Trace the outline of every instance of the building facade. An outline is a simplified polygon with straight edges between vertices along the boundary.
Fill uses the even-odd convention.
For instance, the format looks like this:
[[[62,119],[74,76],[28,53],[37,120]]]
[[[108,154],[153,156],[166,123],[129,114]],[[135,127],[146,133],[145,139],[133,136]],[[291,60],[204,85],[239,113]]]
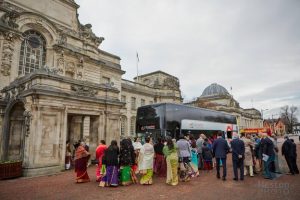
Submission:
[[[125,73],[121,68],[119,57],[101,49],[101,44],[105,38],[96,36],[93,32],[91,23],[83,25],[79,22],[77,10],[79,6],[72,0],[2,0],[0,4],[0,132],[0,160],[23,160],[23,175],[28,176],[54,173],[64,168],[66,141],[70,141],[71,144],[80,139],[84,139],[89,146],[91,152],[94,152],[101,139],[105,139],[109,144],[112,139],[119,139],[121,134],[126,135],[134,134],[136,108],[141,105],[164,101],[181,102],[181,96],[179,88],[179,82],[177,78],[163,72],[158,72],[141,76],[134,82],[123,80],[121,76]]]
[[[227,90],[222,86],[216,83],[214,83],[209,86],[205,88],[201,96],[195,100],[186,104],[198,107],[210,109],[219,111],[235,115],[237,119],[237,124],[239,128],[239,132],[246,128],[262,128],[263,126],[261,114],[257,109],[253,108],[245,109],[241,108],[239,104]]]

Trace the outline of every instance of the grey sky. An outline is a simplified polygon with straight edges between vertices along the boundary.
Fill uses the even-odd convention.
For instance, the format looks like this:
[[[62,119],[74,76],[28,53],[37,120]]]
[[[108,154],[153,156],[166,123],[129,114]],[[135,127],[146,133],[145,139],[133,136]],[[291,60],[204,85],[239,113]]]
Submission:
[[[82,23],[92,23],[95,34],[106,37],[100,49],[116,54],[121,57],[122,69],[127,72],[123,77],[130,80],[136,75],[136,51],[138,51],[140,59],[139,66],[139,73],[147,73],[157,70],[162,70],[175,76],[180,79],[182,93],[186,100],[200,96],[205,87],[215,82],[221,84],[230,91],[230,86],[235,99],[239,101],[241,106],[245,108],[253,106],[258,109],[270,109],[265,112],[266,116],[278,113],[278,108],[287,104],[300,105],[300,0],[293,0],[207,0],[80,0],[75,0],[80,5],[79,18]]]

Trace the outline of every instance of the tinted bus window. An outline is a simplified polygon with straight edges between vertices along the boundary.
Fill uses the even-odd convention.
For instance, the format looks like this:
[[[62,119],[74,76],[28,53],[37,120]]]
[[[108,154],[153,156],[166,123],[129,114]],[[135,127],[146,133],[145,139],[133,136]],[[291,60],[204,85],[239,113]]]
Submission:
[[[165,129],[164,128],[164,117],[165,113],[164,106],[162,105],[153,105],[149,106],[145,106],[138,108],[136,124],[136,129],[138,136],[142,134],[144,136],[148,135],[154,138],[155,137],[159,137],[161,133],[161,130]]]

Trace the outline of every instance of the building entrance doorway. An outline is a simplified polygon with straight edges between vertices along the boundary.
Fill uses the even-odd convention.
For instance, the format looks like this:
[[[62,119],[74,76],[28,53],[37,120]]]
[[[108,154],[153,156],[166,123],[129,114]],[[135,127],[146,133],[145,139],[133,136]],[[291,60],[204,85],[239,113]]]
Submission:
[[[9,160],[23,160],[24,148],[25,131],[24,116],[23,114],[25,110],[24,107],[23,103],[19,102],[14,105],[11,110],[9,116],[9,122],[8,136],[6,141],[8,142],[7,145],[6,149],[7,149],[5,157]]]
[[[73,144],[77,141],[83,141],[89,146],[89,150],[91,154],[91,156],[92,160],[95,156],[95,151],[98,145],[99,141],[98,132],[99,134],[99,116],[84,115],[72,114],[68,114],[68,118],[67,135],[66,141],[70,141],[71,149],[74,155],[74,151]]]

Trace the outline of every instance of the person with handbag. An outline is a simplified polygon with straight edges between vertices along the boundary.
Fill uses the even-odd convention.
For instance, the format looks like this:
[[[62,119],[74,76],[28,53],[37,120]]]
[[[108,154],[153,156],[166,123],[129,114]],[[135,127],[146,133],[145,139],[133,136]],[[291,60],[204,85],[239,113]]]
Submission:
[[[195,174],[191,165],[191,148],[189,143],[185,137],[183,136],[185,135],[180,135],[179,139],[177,142],[179,158],[180,172],[180,180],[183,181],[189,181],[191,176],[192,176]]]
[[[233,180],[238,181],[238,167],[240,170],[240,180],[244,180],[244,167],[245,149],[245,145],[243,141],[244,140],[240,140],[238,135],[239,134],[235,133],[233,134],[233,138],[231,142],[232,155],[232,159],[234,176]]]

